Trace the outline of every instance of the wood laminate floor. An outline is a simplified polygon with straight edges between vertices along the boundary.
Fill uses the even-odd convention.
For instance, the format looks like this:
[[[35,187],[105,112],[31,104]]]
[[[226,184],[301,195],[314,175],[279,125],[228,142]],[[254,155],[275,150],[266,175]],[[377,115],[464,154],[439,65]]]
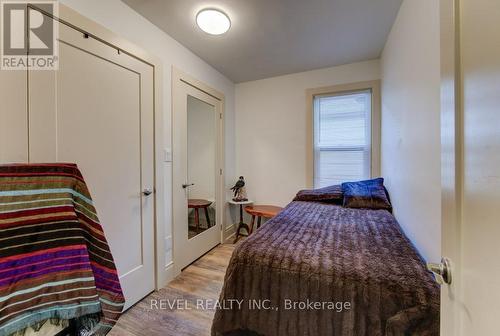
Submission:
[[[224,244],[218,246],[189,266],[165,288],[151,294],[124,313],[108,336],[185,336],[197,336],[210,335],[210,329],[215,310],[207,306],[216,301],[219,297],[226,269],[231,255],[234,249],[234,245]],[[205,304],[205,310],[195,306],[200,303]]]

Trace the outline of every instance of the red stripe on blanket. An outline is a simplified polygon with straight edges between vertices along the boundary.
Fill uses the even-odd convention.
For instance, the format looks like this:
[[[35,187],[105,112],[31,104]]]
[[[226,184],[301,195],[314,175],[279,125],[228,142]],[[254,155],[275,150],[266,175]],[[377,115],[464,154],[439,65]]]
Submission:
[[[4,224],[0,224],[0,229],[6,229],[18,226],[25,226],[35,224],[42,224],[48,222],[52,222],[56,221],[60,222],[67,221],[77,221],[77,217],[73,215],[69,215],[65,214],[63,215],[57,216],[53,216],[36,219],[26,220],[10,223]]]
[[[0,259],[0,263],[6,262],[14,260],[17,260],[29,257],[45,254],[58,252],[66,250],[86,249],[86,246],[81,244],[76,244],[78,245],[72,245],[61,247],[47,249],[23,254],[19,254],[12,256],[1,258]]]

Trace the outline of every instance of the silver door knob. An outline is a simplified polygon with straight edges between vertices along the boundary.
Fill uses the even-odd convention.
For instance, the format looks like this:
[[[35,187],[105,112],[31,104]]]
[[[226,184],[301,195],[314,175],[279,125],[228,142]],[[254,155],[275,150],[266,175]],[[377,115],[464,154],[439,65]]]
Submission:
[[[182,188],[186,189],[187,187],[194,186],[194,183],[189,183],[191,184],[182,184]]]
[[[145,188],[143,191],[143,195],[148,196],[152,194],[153,192],[153,190],[149,188]]]
[[[441,261],[441,263],[427,263],[427,269],[432,272],[434,273],[436,281],[441,285],[445,283],[446,284],[450,285],[452,282],[451,266],[451,262],[448,258],[444,257],[443,257]]]

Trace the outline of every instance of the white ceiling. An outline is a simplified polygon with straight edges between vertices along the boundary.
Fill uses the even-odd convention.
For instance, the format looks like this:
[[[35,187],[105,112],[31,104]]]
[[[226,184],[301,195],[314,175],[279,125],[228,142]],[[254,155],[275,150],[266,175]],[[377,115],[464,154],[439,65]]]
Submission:
[[[127,4],[236,83],[377,58],[379,57],[402,0],[212,0],[122,0]],[[220,36],[212,36],[205,33],[196,26],[195,16],[198,11],[206,7],[217,8],[228,14],[232,22],[229,32]]]

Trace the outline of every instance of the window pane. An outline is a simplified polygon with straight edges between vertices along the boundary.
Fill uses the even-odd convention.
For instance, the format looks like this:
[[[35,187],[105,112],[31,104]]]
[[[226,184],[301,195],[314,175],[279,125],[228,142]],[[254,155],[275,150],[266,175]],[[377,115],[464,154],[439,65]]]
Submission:
[[[371,91],[360,91],[340,95],[322,96],[316,97],[314,101],[314,114],[315,176],[314,184],[316,188],[337,184],[347,181],[355,181],[369,178],[371,162]]]
[[[318,146],[367,146],[367,134],[369,119],[366,115],[370,113],[371,107],[371,96],[370,92],[361,92],[347,95],[324,97],[320,97],[318,106],[319,110],[318,116],[319,120],[319,131]]]
[[[320,150],[318,156],[319,170],[318,178],[315,183],[316,187],[322,187],[337,184],[348,181],[354,181],[363,180],[365,177],[364,167],[365,155],[364,151],[344,151],[324,150]]]

